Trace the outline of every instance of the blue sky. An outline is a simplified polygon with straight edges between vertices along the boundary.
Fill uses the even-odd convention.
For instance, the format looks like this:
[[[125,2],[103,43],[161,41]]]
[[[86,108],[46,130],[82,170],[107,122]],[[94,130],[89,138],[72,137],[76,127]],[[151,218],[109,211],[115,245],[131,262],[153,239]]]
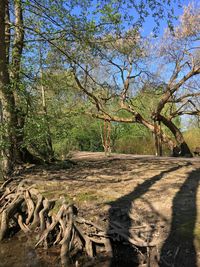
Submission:
[[[143,28],[142,34],[145,35],[149,35],[152,31],[152,30],[155,25],[155,23],[152,17],[148,17],[145,22]],[[187,0],[181,0],[181,7],[178,6],[178,3],[173,3],[174,10],[174,14],[178,17],[183,14],[183,7],[188,5],[191,1]],[[166,20],[163,20],[160,22],[159,33],[157,34],[162,35],[163,31],[167,28],[167,24]],[[174,20],[174,25],[175,25],[179,22],[176,20]],[[192,0],[193,3],[197,3],[197,0],[193,1]]]
[[[116,8],[118,1],[110,0],[111,1],[105,0],[101,2],[101,0],[93,0],[89,6],[87,7],[85,11],[87,15],[86,15],[88,19],[95,19],[97,22],[102,14],[100,10],[101,10],[103,6],[110,5]],[[137,6],[138,5],[143,2],[149,4],[147,5],[151,5],[151,1],[153,4],[153,1],[145,0],[144,1],[138,0],[126,0],[121,6],[120,8],[120,12],[122,16],[123,16],[127,11],[129,16],[133,16],[134,18],[131,22],[135,22],[139,16],[138,15],[135,8],[133,6],[135,2]],[[171,7],[170,7],[166,4],[162,3],[168,1],[156,0],[154,0],[167,8],[164,10],[169,10],[172,6],[174,10],[174,14],[178,17],[183,13],[183,7],[188,5],[190,2],[195,3],[197,4],[199,0],[171,0]],[[150,14],[150,16],[146,18],[144,23],[143,26],[143,35],[149,35],[152,31],[153,29],[156,25],[154,20],[152,16]],[[72,14],[76,15],[78,16],[82,14],[83,15],[82,11],[83,11],[82,7],[75,5],[73,10],[72,8]],[[166,20],[160,20],[160,31],[157,35],[162,35],[163,31],[167,26]],[[125,22],[124,26],[130,27],[131,23],[129,24],[130,20],[128,20],[127,23]],[[152,13],[149,9],[146,4],[145,8],[147,9],[149,13]],[[174,21],[174,26],[178,23],[175,19]],[[97,7],[100,2],[99,11]],[[156,9],[153,11],[156,12]]]

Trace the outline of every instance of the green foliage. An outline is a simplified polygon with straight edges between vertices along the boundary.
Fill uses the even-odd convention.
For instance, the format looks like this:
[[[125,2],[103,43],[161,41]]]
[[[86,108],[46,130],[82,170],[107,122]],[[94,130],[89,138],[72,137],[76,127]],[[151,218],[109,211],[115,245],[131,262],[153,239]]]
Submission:
[[[116,141],[116,144],[115,149],[117,153],[132,154],[139,154],[146,155],[154,154],[154,143],[153,138],[149,136],[145,137],[126,135],[128,136],[124,136]]]
[[[200,147],[200,128],[196,127],[192,127],[190,128],[186,131],[184,133],[184,137],[191,150],[194,151],[196,147]]]
[[[64,125],[58,129],[58,128],[54,129],[56,133],[56,136],[52,134],[55,153],[60,157],[62,157],[61,156],[65,158],[69,152],[69,151],[73,150],[94,151],[103,151],[103,149],[101,141],[99,122],[94,119],[90,117],[78,115],[74,116],[70,116],[69,120],[71,127],[67,129]]]
[[[6,149],[10,147],[10,144],[8,134],[8,124],[4,123],[0,124],[0,150],[2,150]]]
[[[33,153],[34,154],[40,157],[41,156],[45,158],[48,153],[47,142],[48,125],[45,116],[32,113],[27,118],[24,129],[24,141],[22,145],[22,147],[28,147]]]
[[[42,113],[41,104],[40,85],[39,81],[35,82],[36,89],[34,94],[35,102],[33,102],[35,112],[31,112],[26,121],[25,134],[25,141],[24,145],[30,147],[35,153],[38,151],[46,153],[46,141],[49,125],[55,155],[59,158],[66,158],[69,152],[74,150],[91,151],[103,151],[102,141],[103,131],[103,121],[95,119],[88,115],[83,115],[90,109],[91,105],[89,100],[77,87],[70,72],[60,69],[53,71],[53,69],[44,73],[43,84],[45,90],[45,94],[47,106],[47,117]],[[133,124],[117,123],[113,122],[111,126],[111,146],[112,152],[140,154],[155,154],[154,136],[144,127],[137,124]],[[132,104],[138,107],[138,111],[147,118],[151,120],[150,114],[152,113],[153,109],[159,98],[159,91],[157,88],[157,94],[154,89],[151,90],[144,90],[132,99]],[[130,117],[130,113],[121,109],[118,113],[119,116],[126,118]],[[118,102],[114,102],[109,103],[108,110],[114,110]],[[51,66],[58,65],[54,60]],[[168,131],[163,125],[162,127],[163,131]],[[99,92],[102,96],[104,92]],[[50,64],[50,56],[48,59]],[[163,112],[167,112],[167,108]]]
[[[154,67],[147,68],[149,56],[147,45],[151,46],[149,40],[141,37],[142,27],[146,17],[151,15],[158,26],[161,19],[165,17],[170,27],[174,16],[173,9],[169,10],[172,1],[161,1],[153,0],[144,2],[143,0],[135,1],[112,0],[108,1],[94,0],[59,1],[47,0],[36,1],[28,0],[22,1],[9,1],[10,21],[6,21],[6,27],[12,24],[10,44],[8,40],[2,40],[2,44],[6,43],[9,48],[7,52],[8,77],[6,79],[8,84],[0,90],[9,89],[2,98],[10,110],[3,120],[10,121],[9,126],[1,120],[0,133],[0,147],[2,151],[14,147],[13,151],[25,147],[38,156],[46,157],[51,149],[51,140],[56,156],[65,157],[70,150],[102,151],[103,122],[93,119],[89,114],[97,112],[102,116],[117,115],[131,120],[138,119],[137,110],[151,125],[153,121],[153,112],[164,86],[149,86],[148,90],[143,90],[142,86],[151,75],[139,75],[151,71]],[[111,139],[112,151],[128,153],[137,153],[150,154],[154,152],[154,141],[152,135],[143,128],[133,125],[128,126],[123,124],[112,123]],[[166,104],[162,114],[168,116],[169,112],[177,109],[176,105]],[[15,3],[22,3],[22,16],[17,17],[13,12],[16,8]],[[180,118],[175,118],[175,124],[180,128]],[[17,40],[20,30],[25,39]],[[126,112],[124,103],[133,108]],[[169,130],[162,126],[162,130],[169,135]],[[120,102],[120,90],[123,94],[123,101]],[[5,33],[8,39],[9,34]],[[21,24],[16,22],[21,20]]]
[[[99,197],[96,195],[96,192],[90,190],[90,191],[85,192],[77,194],[76,199],[76,201],[81,202],[85,202],[89,201],[87,202],[98,200]]]
[[[121,124],[117,127],[121,127],[119,131],[113,148],[115,152],[119,153],[142,154],[154,154],[155,152],[155,144],[154,136],[144,127],[137,124]]]

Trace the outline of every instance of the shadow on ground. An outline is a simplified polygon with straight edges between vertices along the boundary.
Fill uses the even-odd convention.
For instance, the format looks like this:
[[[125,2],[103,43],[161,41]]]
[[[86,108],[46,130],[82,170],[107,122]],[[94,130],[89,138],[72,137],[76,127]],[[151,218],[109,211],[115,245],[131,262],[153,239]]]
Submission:
[[[135,236],[139,236],[145,242],[150,245],[154,243],[157,245],[156,248],[135,247],[130,245],[126,242],[120,242],[123,240],[116,236],[116,242],[113,242],[112,247],[112,259],[109,267],[129,267],[138,266],[142,263],[149,267],[156,266],[165,267],[169,266],[178,267],[197,267],[195,246],[194,245],[194,233],[197,214],[196,200],[198,187],[200,178],[200,169],[197,169],[189,173],[187,177],[180,187],[173,199],[172,208],[172,217],[170,222],[165,216],[160,214],[151,206],[150,201],[143,199],[144,194],[151,190],[152,186],[161,180],[165,176],[182,168],[191,165],[191,163],[186,163],[181,166],[174,166],[167,170],[163,171],[158,175],[152,177],[140,184],[130,193],[117,199],[116,201],[110,202],[108,235],[116,227],[114,226],[121,227],[122,234],[133,241]],[[149,211],[144,211],[133,203],[138,199],[146,203],[149,207]],[[165,236],[166,240],[162,243],[162,248],[156,242],[157,235]],[[145,224],[145,227],[148,223],[148,229],[146,233],[141,230],[137,230],[137,226],[142,229]],[[158,221],[161,221],[168,226],[166,230],[162,222],[160,226]],[[160,227],[159,232],[156,230]],[[167,239],[166,237],[166,233],[168,233]]]
[[[170,233],[165,241],[161,250],[161,254],[159,266],[162,267],[172,266],[177,267],[198,267],[197,259],[197,255],[194,243],[195,235],[195,227],[197,216],[197,192],[200,180],[200,168],[191,172],[175,196],[173,200],[172,222],[171,223]]]

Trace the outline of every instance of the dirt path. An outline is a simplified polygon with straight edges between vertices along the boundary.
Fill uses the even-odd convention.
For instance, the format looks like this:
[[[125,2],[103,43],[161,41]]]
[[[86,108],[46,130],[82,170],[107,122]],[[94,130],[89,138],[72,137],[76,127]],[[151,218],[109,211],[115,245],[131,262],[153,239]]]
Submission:
[[[65,165],[56,168],[51,166],[47,168],[39,167],[30,168],[23,174],[23,178],[34,181],[39,189],[49,198],[64,198],[71,202],[75,202],[82,213],[82,215],[93,220],[100,224],[107,225],[108,229],[114,222],[122,227],[123,233],[133,239],[138,236],[146,242],[152,243],[156,244],[157,249],[161,254],[159,266],[190,267],[200,267],[200,161],[198,158],[190,159],[166,158],[157,158],[149,156],[115,155],[105,158],[103,153],[97,153],[77,152],[72,155],[72,159],[76,164],[66,170]],[[109,266],[133,266],[133,261],[123,259],[123,264],[120,260],[118,256],[119,251],[115,250],[115,256],[112,262]],[[106,266],[106,262],[100,266]]]

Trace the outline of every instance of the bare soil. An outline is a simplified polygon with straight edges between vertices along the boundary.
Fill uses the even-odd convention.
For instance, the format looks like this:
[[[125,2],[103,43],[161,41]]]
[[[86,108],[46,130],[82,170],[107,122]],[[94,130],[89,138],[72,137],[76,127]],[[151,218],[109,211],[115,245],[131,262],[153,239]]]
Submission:
[[[58,198],[62,201],[63,198],[76,204],[82,216],[105,227],[109,230],[110,226],[117,225],[121,228],[124,235],[129,236],[130,240],[134,241],[137,237],[149,243],[149,251],[154,265],[146,263],[144,266],[153,266],[196,267],[200,267],[200,158],[194,158],[193,159],[146,156],[140,156],[116,154],[106,158],[103,153],[75,152],[71,156],[71,160],[75,163],[70,165],[66,162],[50,166],[27,166],[27,169],[20,174],[21,177],[35,183],[42,194],[50,199]],[[119,246],[113,245],[113,258],[109,259],[105,258],[95,263],[80,263],[80,266],[137,266],[138,257],[137,248],[127,246],[126,242],[119,239]],[[151,252],[151,246],[155,247]],[[139,248],[141,252],[144,248]]]

